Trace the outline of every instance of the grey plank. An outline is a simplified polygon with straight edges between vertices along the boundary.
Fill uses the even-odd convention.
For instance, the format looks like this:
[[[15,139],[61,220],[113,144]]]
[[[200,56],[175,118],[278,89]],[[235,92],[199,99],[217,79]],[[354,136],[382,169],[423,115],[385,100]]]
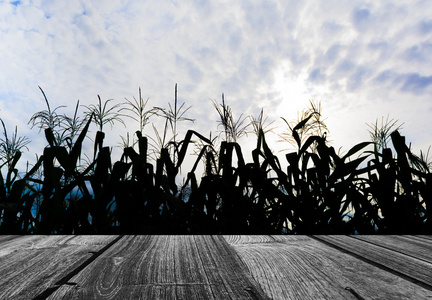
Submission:
[[[246,264],[253,276],[259,283],[268,296],[273,299],[427,299],[432,296],[432,292],[400,277],[365,262],[308,237],[304,236],[275,236],[264,238],[260,236],[241,236],[233,237],[225,236],[226,240],[231,244]]]
[[[0,235],[0,246],[5,243],[11,240],[22,237],[23,236],[17,235]]]
[[[267,299],[258,284],[247,271],[247,267],[221,236],[126,236],[99,257],[92,263],[55,292],[47,299],[215,299]]]
[[[72,236],[22,236],[0,244],[0,299],[31,299],[54,285],[59,280],[75,269],[78,266],[115,237],[105,236],[82,236],[78,237]]]
[[[364,235],[360,235],[351,237],[362,240],[403,254],[432,263],[432,240],[421,239],[411,236],[394,236],[396,235],[388,236]]]
[[[347,236],[318,236],[317,238],[361,257],[385,268],[389,270],[407,277],[419,282],[426,287],[431,288],[432,278],[432,264],[420,259],[415,258],[390,249],[355,238]]]
[[[432,235],[416,235],[418,236],[414,236],[414,237],[423,239],[432,240]]]

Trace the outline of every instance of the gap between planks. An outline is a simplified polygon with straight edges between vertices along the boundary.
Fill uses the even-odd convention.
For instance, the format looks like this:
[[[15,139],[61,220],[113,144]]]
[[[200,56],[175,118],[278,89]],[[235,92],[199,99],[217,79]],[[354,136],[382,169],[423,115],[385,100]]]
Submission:
[[[415,284],[401,277],[377,267],[344,251],[334,251],[334,247],[306,236],[225,236],[226,241],[233,246],[247,265],[250,271],[270,298],[283,300],[288,299],[420,299],[432,299],[432,293],[427,289],[420,288]]]
[[[382,247],[378,243],[356,238],[352,236],[324,236],[311,236],[310,237],[327,245],[377,267],[411,282],[427,290],[432,291],[432,264],[428,261],[417,258],[412,255],[408,255],[400,251],[396,251],[390,247]],[[387,236],[381,236],[384,240]]]
[[[268,299],[258,284],[247,270],[246,266],[231,246],[221,236],[127,236],[121,243],[117,243],[81,272],[71,279],[75,285],[68,284],[55,291],[48,299],[57,299],[61,298],[70,299],[98,299],[102,297],[106,299],[250,299]]]
[[[43,292],[35,297],[34,300],[45,300],[61,287],[61,286],[66,284],[70,285],[74,283],[68,283],[69,280],[85,268],[91,263],[98,257],[121,239],[124,237],[120,235],[97,252],[91,252],[93,255],[85,261],[79,266],[71,272],[55,283],[56,286],[48,288]]]

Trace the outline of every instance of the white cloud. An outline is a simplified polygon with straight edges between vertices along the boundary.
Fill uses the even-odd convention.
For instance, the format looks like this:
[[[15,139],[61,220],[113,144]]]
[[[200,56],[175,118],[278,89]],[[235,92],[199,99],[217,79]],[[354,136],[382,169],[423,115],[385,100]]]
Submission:
[[[0,1],[0,99],[1,107],[0,116],[13,126],[13,120],[19,120],[20,131],[30,135],[33,140],[44,138],[22,128],[33,113],[46,107],[37,85],[43,88],[53,106],[68,105],[68,111],[73,111],[76,101],[86,105],[97,102],[97,93],[104,99],[113,98],[117,101],[136,96],[140,86],[144,98],[150,97],[149,106],[165,106],[174,97],[174,84],[178,82],[179,98],[193,107],[189,116],[198,120],[191,126],[205,134],[216,129],[217,115],[208,99],[220,100],[222,91],[235,113],[257,114],[262,106],[273,120],[283,116],[293,120],[311,98],[322,101],[324,111],[331,125],[330,134],[336,146],[350,147],[368,137],[365,124],[388,114],[405,122],[404,131],[423,148],[431,144],[430,137],[424,132],[432,132],[429,120],[432,72],[429,66],[431,61],[432,33],[431,4],[427,1],[390,2],[334,1],[317,2],[281,1],[276,2],[260,1],[237,2],[171,1],[148,2],[128,1],[22,1],[16,5]],[[113,141],[120,134],[125,135],[125,128],[114,128]],[[128,120],[128,130],[133,134],[135,124]]]

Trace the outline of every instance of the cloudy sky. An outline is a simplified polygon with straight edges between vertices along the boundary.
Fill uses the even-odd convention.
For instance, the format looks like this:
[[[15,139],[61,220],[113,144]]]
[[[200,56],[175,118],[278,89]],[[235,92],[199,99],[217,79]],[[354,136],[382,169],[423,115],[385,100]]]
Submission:
[[[62,112],[71,114],[78,99],[84,105],[96,104],[98,94],[104,100],[113,98],[116,103],[138,96],[139,86],[145,99],[150,98],[149,106],[166,106],[174,97],[174,84],[178,84],[179,100],[193,106],[186,116],[196,119],[195,124],[183,124],[206,135],[217,130],[217,115],[209,99],[220,101],[222,92],[235,115],[258,115],[261,107],[281,132],[284,128],[280,117],[295,121],[298,112],[307,106],[309,99],[321,101],[333,146],[347,150],[353,145],[369,138],[367,123],[389,116],[404,123],[402,131],[417,153],[428,148],[432,143],[432,1],[420,1],[194,1],[0,1],[0,115],[11,132],[17,124],[19,133],[31,138],[30,159],[37,153],[41,154],[45,141],[42,133],[26,124],[32,114],[46,108],[39,86],[43,88],[52,107],[68,105]],[[110,134],[113,147],[120,141],[119,135],[136,131],[137,123],[126,119],[128,128],[117,125]],[[239,142],[255,144],[253,135]]]

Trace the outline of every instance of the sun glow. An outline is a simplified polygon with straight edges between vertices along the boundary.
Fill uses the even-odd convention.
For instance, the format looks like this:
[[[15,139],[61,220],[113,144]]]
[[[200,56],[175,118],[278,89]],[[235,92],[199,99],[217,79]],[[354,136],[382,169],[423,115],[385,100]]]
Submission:
[[[298,112],[306,107],[309,99],[311,99],[311,91],[306,84],[308,75],[304,69],[299,72],[294,72],[292,64],[289,62],[283,62],[276,70],[274,73],[274,80],[272,85],[266,88],[275,93],[279,103],[274,107],[273,112],[279,117],[283,117],[289,120],[296,118]]]

